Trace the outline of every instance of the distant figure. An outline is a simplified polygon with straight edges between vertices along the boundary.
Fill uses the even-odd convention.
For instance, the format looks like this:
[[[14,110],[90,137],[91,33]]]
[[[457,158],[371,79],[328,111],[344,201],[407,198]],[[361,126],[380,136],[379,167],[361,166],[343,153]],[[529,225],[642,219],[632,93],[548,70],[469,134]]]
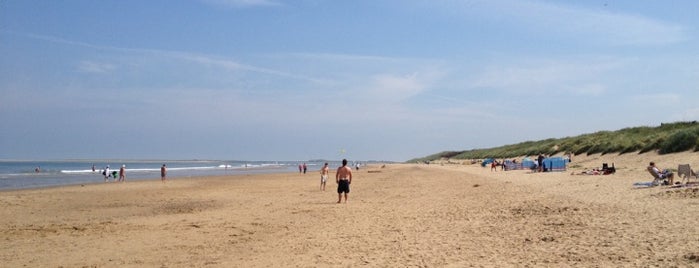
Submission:
[[[320,171],[321,176],[320,189],[323,191],[325,191],[327,179],[328,179],[329,171],[329,167],[327,162],[326,162]]]
[[[306,163],[303,163],[303,174],[306,174],[307,170],[307,166]]]
[[[355,167],[357,171],[358,171],[360,167],[360,163],[355,163]]]
[[[40,165],[39,167],[38,165],[35,169],[35,173],[40,173],[41,171]]]
[[[342,192],[344,195],[346,204],[348,198],[348,194],[350,191],[350,186],[352,179],[352,173],[351,168],[347,166],[347,160],[343,158],[342,162],[342,166],[337,169],[336,178],[336,182],[338,185],[337,191],[338,193],[338,202],[336,203],[341,203],[342,197]]]
[[[119,171],[119,182],[125,182],[125,165],[122,165]]]
[[[92,172],[94,173],[96,171],[95,166],[93,163],[92,168]]]
[[[650,162],[649,165],[648,169],[651,169],[654,173],[658,175],[658,178],[664,179],[668,179],[669,185],[673,185],[674,181],[674,175],[670,170],[666,169],[662,169],[662,170],[657,167],[654,162]]]
[[[161,168],[161,181],[164,183],[166,179],[167,171],[166,165],[164,163]]]
[[[545,159],[544,155],[540,153],[537,159],[538,167],[538,172],[543,172],[544,170],[543,160]]]
[[[301,164],[299,164],[299,173],[302,173],[303,171],[303,165]]]
[[[103,174],[105,182],[108,182],[108,180],[111,174],[110,173],[110,169],[108,164],[105,168],[105,169],[102,174]]]
[[[491,163],[491,172],[493,171],[497,171],[497,161],[493,160]]]

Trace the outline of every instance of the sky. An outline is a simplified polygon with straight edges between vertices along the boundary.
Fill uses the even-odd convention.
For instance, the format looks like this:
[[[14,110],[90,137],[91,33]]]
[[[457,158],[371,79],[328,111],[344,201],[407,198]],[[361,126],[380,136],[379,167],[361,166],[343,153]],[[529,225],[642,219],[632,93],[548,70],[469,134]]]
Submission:
[[[460,151],[633,127],[699,119],[699,1],[611,0],[601,1],[505,0],[294,0],[119,0],[91,1],[0,0],[0,159],[173,159],[284,160],[337,159],[403,161],[444,151]]]

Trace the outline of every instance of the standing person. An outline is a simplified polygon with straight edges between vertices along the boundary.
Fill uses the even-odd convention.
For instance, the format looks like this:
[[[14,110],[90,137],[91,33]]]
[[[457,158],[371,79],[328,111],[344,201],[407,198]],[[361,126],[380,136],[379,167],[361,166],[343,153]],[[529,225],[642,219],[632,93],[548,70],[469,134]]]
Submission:
[[[338,193],[338,202],[336,203],[341,203],[342,197],[342,192],[344,195],[346,204],[348,198],[348,194],[350,191],[350,186],[352,179],[352,169],[347,166],[347,160],[343,158],[342,162],[342,166],[337,169],[336,178],[336,182],[338,185],[337,191]]]
[[[303,168],[302,164],[299,164],[299,173],[302,173],[303,169]]]
[[[119,171],[119,182],[125,182],[125,165],[122,165]]]
[[[307,170],[307,166],[306,163],[303,163],[303,174],[306,174]]]
[[[164,183],[166,179],[167,171],[166,165],[164,163],[161,168],[161,181]]]
[[[321,176],[320,189],[323,191],[325,191],[327,179],[328,179],[329,171],[329,167],[327,162],[326,162],[320,171]]]
[[[105,168],[105,169],[102,174],[104,175],[104,178],[105,182],[108,182],[109,176],[111,175],[110,173],[110,169],[108,164]]]
[[[92,167],[92,171],[94,174],[95,170],[95,166],[93,163]]]
[[[544,167],[543,162],[545,158],[543,154],[539,154],[538,159],[537,157],[538,168],[538,172],[542,172],[544,171]]]

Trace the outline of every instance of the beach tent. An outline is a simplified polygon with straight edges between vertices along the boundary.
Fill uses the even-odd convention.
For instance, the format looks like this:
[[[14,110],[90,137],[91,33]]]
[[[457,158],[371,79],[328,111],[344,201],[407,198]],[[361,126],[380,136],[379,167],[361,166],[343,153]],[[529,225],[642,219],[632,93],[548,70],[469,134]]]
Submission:
[[[522,169],[529,169],[533,168],[536,164],[535,161],[534,161],[529,158],[524,158],[522,161]]]
[[[506,166],[505,170],[514,170],[531,169],[535,166],[535,162],[528,158],[524,158],[522,161],[516,162],[515,162],[511,160],[506,160],[504,164]]]
[[[482,167],[484,167],[489,164],[495,161],[493,158],[486,158],[481,164]]]
[[[518,165],[514,162],[513,161],[508,159],[509,160],[505,160],[504,163],[501,163],[505,166],[505,170],[513,170],[518,169]]]
[[[568,161],[569,160],[562,157],[548,157],[550,158],[546,158],[543,160],[543,164],[547,171],[565,171]]]

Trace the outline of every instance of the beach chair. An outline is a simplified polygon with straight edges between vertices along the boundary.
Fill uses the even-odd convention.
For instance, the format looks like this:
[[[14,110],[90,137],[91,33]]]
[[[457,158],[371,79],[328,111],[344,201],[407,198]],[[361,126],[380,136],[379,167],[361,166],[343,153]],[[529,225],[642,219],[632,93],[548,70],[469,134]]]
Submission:
[[[695,179],[699,179],[696,173],[691,169],[689,164],[680,164],[678,167],[678,174],[682,179],[682,183],[686,184],[690,182],[689,181],[690,177],[694,177]]]
[[[652,183],[653,187],[654,186],[660,185],[661,182],[665,180],[665,179],[660,176],[660,174],[656,173],[651,166],[648,166],[647,169],[648,172],[652,175],[654,179]]]

